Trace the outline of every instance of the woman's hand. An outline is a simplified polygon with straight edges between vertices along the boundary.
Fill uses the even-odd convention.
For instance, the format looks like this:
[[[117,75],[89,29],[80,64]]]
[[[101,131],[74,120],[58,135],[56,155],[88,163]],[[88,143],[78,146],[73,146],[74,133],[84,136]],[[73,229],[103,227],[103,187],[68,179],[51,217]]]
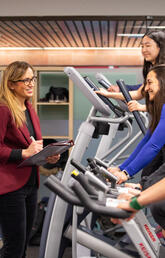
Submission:
[[[117,172],[121,172],[120,168],[118,167],[111,167],[107,168],[108,171],[112,173]]]
[[[129,201],[133,196],[134,198],[134,195],[130,193],[122,193],[116,198],[118,199],[125,200]]]
[[[146,110],[146,105],[143,105],[139,103],[139,102],[135,100],[130,100],[132,101],[129,101],[127,105],[128,105],[128,108],[130,112],[137,111],[141,111],[145,112]]]
[[[129,203],[130,203],[129,199],[128,201],[119,203],[117,207],[118,208],[128,211],[129,211],[133,212],[131,213],[129,218],[125,219],[127,221],[131,220],[135,215],[137,211],[137,210],[134,209],[130,207]],[[112,218],[111,217],[111,221],[115,224],[121,224],[121,220],[120,219]]]
[[[135,196],[141,193],[141,191],[139,190],[130,188],[129,190],[128,188],[128,193],[133,195],[134,196]]]
[[[104,96],[108,98],[112,97],[111,96],[111,92],[109,92],[106,90],[102,88],[100,88],[100,90],[94,92],[96,93]]]
[[[118,206],[116,207],[127,211],[131,211],[133,213],[131,213],[129,218],[125,219],[127,221],[131,220],[135,215],[137,211],[137,210],[134,209],[130,207],[129,202],[130,204],[131,198],[135,195],[129,194],[120,194],[118,197],[118,199],[127,200],[124,202],[119,202]],[[115,224],[121,224],[121,220],[120,219],[112,218],[111,217],[111,221]]]
[[[110,92],[120,92],[119,86],[115,85],[111,85],[107,90]]]
[[[122,93],[117,91],[118,90],[114,91],[110,91],[110,88],[107,89],[109,90],[106,90],[102,88],[100,88],[100,90],[94,92],[96,93],[104,96],[108,98],[118,99],[123,100],[125,100],[123,94]]]
[[[48,163],[53,164],[55,164],[60,158],[60,154],[59,154],[52,156],[46,158],[48,159],[46,159]]]
[[[136,186],[141,184],[126,183],[125,183],[124,187],[126,187],[127,191],[127,193],[120,194],[119,196],[120,198],[118,199],[122,199],[121,198],[128,200],[127,199],[128,196],[132,197],[140,194],[141,193],[140,186],[139,189],[136,189],[132,187],[129,187],[129,185],[135,185]]]
[[[127,175],[123,172],[117,167],[109,167],[111,168],[106,169],[118,178],[118,182],[116,183],[120,184],[128,180],[128,179]]]
[[[138,188],[138,189],[142,190],[142,187],[139,182],[138,184],[135,183],[125,183],[125,187],[131,188],[134,189]]]
[[[35,154],[36,154],[42,150],[43,148],[43,140],[35,140],[37,141],[32,141],[28,148],[27,149],[23,149],[22,152],[22,158],[25,159],[30,157]]]
[[[123,172],[115,172],[113,173],[118,179],[117,185],[118,184],[120,184],[128,180],[128,179],[127,175]]]

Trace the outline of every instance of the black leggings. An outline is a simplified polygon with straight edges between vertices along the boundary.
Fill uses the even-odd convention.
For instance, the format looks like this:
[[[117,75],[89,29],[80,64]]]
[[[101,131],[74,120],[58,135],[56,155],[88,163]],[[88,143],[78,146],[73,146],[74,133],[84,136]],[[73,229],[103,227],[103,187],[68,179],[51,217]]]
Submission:
[[[0,223],[2,228],[3,244],[2,258],[22,258],[26,257],[26,250],[30,234],[34,219],[36,211],[37,201],[37,187],[34,187],[25,185],[25,186],[18,190],[13,192],[2,195],[0,195]]]

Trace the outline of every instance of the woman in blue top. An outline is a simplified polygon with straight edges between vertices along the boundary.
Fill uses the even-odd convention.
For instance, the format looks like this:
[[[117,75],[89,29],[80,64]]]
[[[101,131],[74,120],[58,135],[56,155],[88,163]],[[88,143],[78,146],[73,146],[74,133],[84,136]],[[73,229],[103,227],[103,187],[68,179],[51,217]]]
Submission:
[[[143,75],[145,81],[149,69],[156,65],[163,64],[165,64],[165,33],[164,31],[156,30],[148,31],[143,37],[141,43],[141,48],[142,54],[144,58],[143,71]],[[141,99],[144,97],[142,93],[143,84],[140,88],[138,84],[138,89],[134,89],[134,85],[131,89],[130,93],[133,100],[128,103],[128,107],[131,112],[137,110],[142,111],[146,111],[146,106],[139,103],[135,100]],[[149,175],[159,168],[165,161],[165,153],[164,146],[161,151],[159,153],[150,164],[149,164],[143,169],[142,176],[143,178]],[[103,89],[101,89],[98,93],[103,95],[107,97],[118,99],[124,99],[123,94],[120,92],[110,92]],[[130,86],[128,85],[128,89],[130,90]]]
[[[165,143],[165,63],[151,68],[147,76],[145,84],[143,93],[145,97],[146,101],[146,106],[151,118],[150,121],[150,125],[148,130],[146,134],[134,151],[125,162],[124,162],[118,167],[109,168],[109,172],[110,171],[119,177],[119,183],[125,182],[128,178],[132,176],[138,172],[153,160],[153,159],[164,145]]]
[[[151,68],[148,74],[145,82],[144,89],[143,93],[145,97],[147,110],[151,116],[149,128],[145,136],[144,137],[127,160],[126,160],[118,167],[111,167],[107,169],[119,178],[119,184],[126,181],[130,177],[138,172],[147,165],[154,159],[157,154],[165,144],[165,63]],[[151,211],[154,218],[157,223],[161,226],[162,230],[163,237],[165,238],[165,201],[160,202],[151,206]],[[151,185],[165,176],[165,162],[150,176],[148,177],[148,181],[152,175]]]

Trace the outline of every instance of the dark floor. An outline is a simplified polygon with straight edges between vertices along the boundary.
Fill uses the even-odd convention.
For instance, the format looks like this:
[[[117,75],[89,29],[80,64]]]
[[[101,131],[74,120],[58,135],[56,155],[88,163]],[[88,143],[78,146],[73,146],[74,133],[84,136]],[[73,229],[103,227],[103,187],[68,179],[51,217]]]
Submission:
[[[27,250],[27,258],[38,258],[39,256],[39,247],[37,246],[29,246]],[[67,248],[63,256],[63,258],[72,258],[71,248]],[[1,241],[0,240],[0,249],[2,245]],[[1,258],[1,254],[0,256]]]
[[[38,258],[39,256],[39,247],[37,246],[30,246],[29,248],[28,246],[27,253],[27,258]]]
[[[27,258],[38,258],[39,256],[39,247],[37,246],[30,246],[29,248],[28,246],[27,253]],[[2,246],[3,245],[1,239],[0,241],[0,251]],[[1,258],[1,252],[0,254],[0,258]]]
[[[30,246],[29,248],[28,246],[27,254],[27,258],[38,258],[39,256],[39,247],[35,246]],[[66,250],[63,256],[63,258],[72,258],[72,253],[71,248],[66,248]]]

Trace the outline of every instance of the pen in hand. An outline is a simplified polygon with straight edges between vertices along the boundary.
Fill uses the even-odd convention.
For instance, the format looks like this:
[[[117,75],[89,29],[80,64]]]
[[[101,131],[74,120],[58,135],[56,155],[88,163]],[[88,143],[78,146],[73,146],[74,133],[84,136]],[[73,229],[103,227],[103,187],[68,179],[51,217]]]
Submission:
[[[35,141],[35,138],[32,136],[30,136],[31,140],[34,141]]]
[[[27,149],[23,149],[22,152],[22,158],[25,159],[30,157],[39,152],[43,149],[43,141],[41,140],[34,140],[36,139],[32,136],[30,136],[30,137],[32,141],[28,147]]]
[[[43,144],[42,140],[34,140],[36,139],[32,136],[30,136],[31,139],[34,144],[35,142],[35,145],[39,147],[38,151],[37,152],[41,151],[43,148]]]

